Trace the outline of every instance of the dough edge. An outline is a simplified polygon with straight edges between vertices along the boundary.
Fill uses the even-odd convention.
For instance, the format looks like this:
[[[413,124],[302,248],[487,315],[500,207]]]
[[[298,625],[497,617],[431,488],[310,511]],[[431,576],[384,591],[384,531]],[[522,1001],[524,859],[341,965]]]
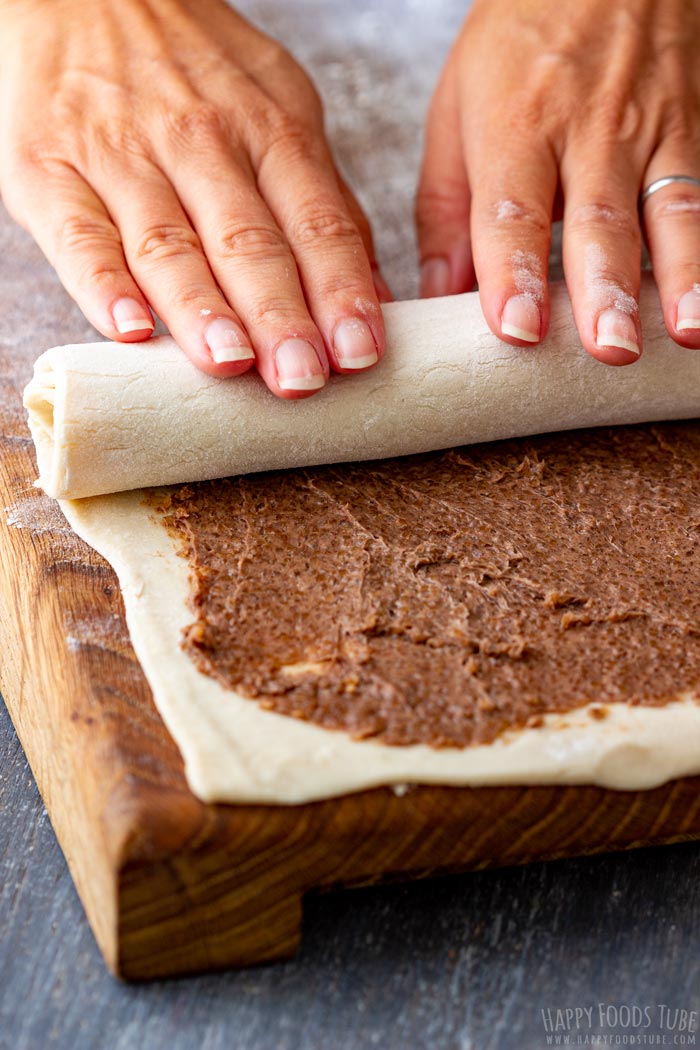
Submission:
[[[189,568],[155,511],[145,505],[143,491],[139,490],[59,503],[71,527],[112,565],[120,582],[132,644],[151,688],[157,708],[184,759],[187,779],[192,790],[202,801],[296,805],[384,785],[429,784],[472,786],[587,784],[622,790],[650,789],[678,777],[700,773],[700,696],[682,691],[662,708],[609,704],[605,720],[591,718],[590,705],[565,714],[548,714],[542,727],[510,731],[491,745],[436,750],[423,745],[389,747],[370,740],[355,741],[347,734],[268,711],[198,671],[180,645],[181,630],[193,620],[188,606]]]

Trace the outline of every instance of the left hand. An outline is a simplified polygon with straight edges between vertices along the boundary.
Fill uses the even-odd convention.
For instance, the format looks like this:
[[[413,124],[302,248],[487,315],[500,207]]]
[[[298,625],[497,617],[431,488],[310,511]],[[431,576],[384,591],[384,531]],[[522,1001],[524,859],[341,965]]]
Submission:
[[[417,206],[424,295],[465,292],[478,279],[483,310],[493,332],[505,341],[522,346],[540,341],[548,330],[549,308],[546,282],[552,219],[563,210],[563,249],[565,273],[579,334],[587,351],[603,362],[619,366],[637,360],[643,346],[638,307],[641,251],[640,190],[662,176],[682,174],[700,178],[700,0],[614,0],[476,0],[450,55],[431,106]],[[676,182],[652,195],[644,206],[643,220],[668,332],[680,345],[700,349],[700,186]]]

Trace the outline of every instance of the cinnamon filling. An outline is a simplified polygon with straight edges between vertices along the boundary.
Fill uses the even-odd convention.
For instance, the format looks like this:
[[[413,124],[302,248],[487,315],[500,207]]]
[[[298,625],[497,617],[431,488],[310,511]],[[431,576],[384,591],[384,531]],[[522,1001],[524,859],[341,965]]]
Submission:
[[[477,446],[384,462],[335,466],[249,476],[179,487],[161,507],[167,527],[178,538],[191,565],[193,621],[181,642],[199,669],[238,693],[278,713],[393,745],[462,746],[492,742],[506,728],[538,725],[544,715],[595,703],[598,718],[612,702],[660,706],[700,686],[700,425],[691,423],[590,430]]]

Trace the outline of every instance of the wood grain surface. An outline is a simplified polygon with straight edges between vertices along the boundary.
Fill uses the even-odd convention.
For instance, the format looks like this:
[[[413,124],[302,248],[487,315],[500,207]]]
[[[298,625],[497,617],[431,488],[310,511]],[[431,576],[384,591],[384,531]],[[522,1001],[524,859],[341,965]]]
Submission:
[[[19,399],[37,347],[21,343],[0,346],[0,503],[6,510],[0,522],[0,684],[106,963],[115,973],[133,979],[249,964],[292,954],[299,942],[303,895],[312,889],[404,878],[689,839],[700,836],[700,779],[685,779],[647,793],[613,792],[592,788],[415,789],[400,797],[386,788],[301,807],[213,806],[200,803],[186,786],[180,756],[159,717],[128,640],[118,586],[110,566],[71,533],[56,506],[32,487],[36,467]]]

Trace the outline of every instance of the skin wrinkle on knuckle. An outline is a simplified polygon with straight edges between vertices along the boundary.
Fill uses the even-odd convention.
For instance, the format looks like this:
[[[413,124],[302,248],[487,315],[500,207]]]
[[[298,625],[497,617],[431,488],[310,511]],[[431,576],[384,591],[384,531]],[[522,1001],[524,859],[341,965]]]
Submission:
[[[318,158],[318,147],[314,136],[308,128],[284,111],[280,110],[268,111],[264,118],[256,122],[255,133],[261,145],[259,158],[257,166],[259,170],[268,162],[281,165],[293,164],[301,160],[307,160]]]
[[[23,142],[7,153],[5,157],[6,168],[10,177],[21,183],[35,182],[38,176],[44,180],[52,179],[56,181],[63,180],[69,175],[75,175],[75,170],[67,158],[70,154],[66,152],[61,144],[38,139]]]
[[[213,287],[184,286],[179,284],[169,299],[169,304],[172,309],[185,313],[191,313],[194,309],[198,310],[202,308],[212,310],[212,301],[218,295]],[[222,300],[221,307],[225,306]]]
[[[46,118],[46,126],[62,130],[62,152],[81,168],[92,168],[99,153],[111,152],[119,155],[137,153],[143,148],[143,136],[139,129],[130,93],[123,87],[112,84],[105,90],[100,79],[72,68],[69,81],[66,74],[52,96]]]
[[[109,156],[140,156],[147,151],[148,138],[141,127],[140,114],[135,111],[133,98],[125,88],[111,85],[106,93],[99,81],[94,85],[89,76],[75,85],[62,85],[51,102],[49,125],[58,129],[64,129],[62,151],[82,170],[88,170],[99,164],[101,158]]]
[[[643,105],[628,85],[624,91],[607,90],[603,92],[594,89],[586,98],[581,99],[579,108],[571,114],[571,127],[569,139],[578,143],[580,153],[590,155],[591,143],[595,143],[597,160],[609,167],[613,167],[621,149],[648,156],[657,135],[657,119],[653,108]]]
[[[635,245],[641,245],[641,229],[637,212],[619,207],[600,198],[596,198],[577,206],[565,213],[565,226],[568,233],[589,235],[598,231],[609,235],[611,227],[615,230],[616,235],[622,235]]]
[[[289,226],[289,237],[291,242],[301,247],[318,247],[320,241],[323,248],[330,249],[330,242],[361,246],[362,240],[356,225],[349,216],[331,206],[326,208],[309,209],[304,212]]]
[[[132,159],[141,164],[146,160],[149,152],[147,134],[136,126],[130,118],[115,119],[103,124],[98,124],[86,131],[82,137],[81,166],[86,169],[96,166],[100,161],[110,163],[110,167],[116,162],[122,167],[126,158]]]
[[[189,106],[170,114],[164,106],[164,116],[168,139],[189,149],[194,145],[199,149],[208,146],[219,147],[228,142],[231,131],[230,120],[222,108],[214,104],[200,100]]]
[[[447,221],[454,220],[455,214],[462,214],[465,209],[465,188],[464,183],[458,183],[454,180],[447,179],[442,181],[441,188],[419,188],[415,201],[415,216],[419,229],[428,229],[435,222],[443,224]]]
[[[520,199],[508,197],[504,197],[487,206],[487,212],[495,221],[499,237],[505,233],[508,238],[514,240],[516,235],[522,230],[540,236],[544,235],[549,236],[552,223],[551,211],[536,202],[526,202]]]
[[[216,250],[218,256],[224,259],[231,259],[243,257],[248,260],[277,258],[286,258],[289,254],[289,247],[281,231],[272,224],[250,223],[239,221],[223,224],[217,233]]]
[[[328,304],[333,303],[336,310],[345,311],[350,315],[357,313],[363,314],[368,320],[375,320],[380,312],[368,297],[372,288],[371,275],[367,274],[366,283],[360,283],[357,274],[341,269],[320,267],[319,273],[315,277],[314,293],[323,302]]]
[[[146,264],[158,263],[168,259],[189,258],[194,255],[202,256],[201,250],[197,236],[193,230],[179,225],[157,225],[144,230],[130,252],[139,263]]]
[[[245,323],[248,329],[267,329],[283,333],[289,337],[309,338],[310,322],[294,304],[291,300],[274,299],[269,296],[262,298],[250,298],[247,304]]]
[[[64,217],[58,229],[57,248],[59,253],[72,253],[88,250],[97,250],[106,248],[113,252],[115,247],[121,247],[121,242],[116,228],[104,217],[92,215],[88,211]]]

